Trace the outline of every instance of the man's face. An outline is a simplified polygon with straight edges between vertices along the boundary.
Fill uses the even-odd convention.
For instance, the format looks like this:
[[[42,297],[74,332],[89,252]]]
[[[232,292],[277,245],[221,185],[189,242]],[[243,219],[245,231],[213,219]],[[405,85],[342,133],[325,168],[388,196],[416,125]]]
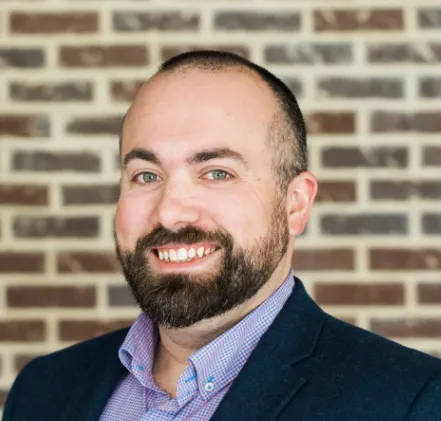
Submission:
[[[184,75],[179,73],[161,75],[148,83],[138,95],[125,121],[121,154],[123,166],[120,197],[117,205],[115,236],[118,254],[128,283],[141,309],[155,322],[171,328],[185,327],[225,312],[252,297],[269,279],[287,250],[289,236],[284,199],[277,193],[274,174],[271,168],[271,152],[266,145],[268,127],[274,113],[274,99],[257,77],[248,72],[207,73],[192,70]]]

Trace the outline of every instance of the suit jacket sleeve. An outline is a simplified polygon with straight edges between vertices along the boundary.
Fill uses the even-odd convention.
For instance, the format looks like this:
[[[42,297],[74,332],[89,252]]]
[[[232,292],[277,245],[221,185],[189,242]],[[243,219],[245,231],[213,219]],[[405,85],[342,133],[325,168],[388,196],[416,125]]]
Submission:
[[[422,389],[418,393],[410,409],[405,421],[441,421],[441,372],[438,372],[436,375],[429,379]]]

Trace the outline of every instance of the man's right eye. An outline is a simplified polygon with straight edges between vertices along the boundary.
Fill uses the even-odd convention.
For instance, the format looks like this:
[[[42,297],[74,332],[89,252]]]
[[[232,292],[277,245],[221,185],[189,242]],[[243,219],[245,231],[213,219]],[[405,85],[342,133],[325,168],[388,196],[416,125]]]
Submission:
[[[148,184],[157,181],[158,177],[157,175],[151,172],[140,172],[142,173],[138,173],[132,180],[141,184]]]

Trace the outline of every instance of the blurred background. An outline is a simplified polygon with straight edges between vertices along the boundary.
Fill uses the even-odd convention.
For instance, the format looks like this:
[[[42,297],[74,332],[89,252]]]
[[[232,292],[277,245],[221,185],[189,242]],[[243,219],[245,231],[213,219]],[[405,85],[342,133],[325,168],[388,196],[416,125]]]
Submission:
[[[262,65],[284,80],[297,96],[308,123],[310,168],[320,181],[320,192],[305,234],[299,238],[293,264],[295,274],[302,278],[311,294],[329,313],[404,344],[441,356],[441,3],[437,0],[187,0],[114,1],[110,0],[0,0],[0,407],[15,376],[29,359],[130,324],[138,313],[126,287],[114,255],[113,221],[119,178],[118,135],[121,119],[138,89],[162,61],[179,52],[200,48],[234,51]]]

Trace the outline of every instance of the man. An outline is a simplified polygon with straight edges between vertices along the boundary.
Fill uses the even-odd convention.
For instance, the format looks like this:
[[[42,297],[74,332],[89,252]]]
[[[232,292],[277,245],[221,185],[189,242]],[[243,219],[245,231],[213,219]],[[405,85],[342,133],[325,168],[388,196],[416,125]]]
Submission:
[[[232,54],[205,51],[182,54],[163,64],[158,73],[142,87],[126,115],[121,136],[121,189],[115,220],[116,249],[127,281],[142,311],[133,326],[34,360],[19,375],[9,395],[3,421],[222,420],[284,421],[441,420],[441,361],[349,325],[324,313],[308,296],[302,284],[290,271],[295,239],[304,229],[317,189],[316,178],[306,170],[306,134],[302,115],[293,95],[281,81],[262,68]]]

